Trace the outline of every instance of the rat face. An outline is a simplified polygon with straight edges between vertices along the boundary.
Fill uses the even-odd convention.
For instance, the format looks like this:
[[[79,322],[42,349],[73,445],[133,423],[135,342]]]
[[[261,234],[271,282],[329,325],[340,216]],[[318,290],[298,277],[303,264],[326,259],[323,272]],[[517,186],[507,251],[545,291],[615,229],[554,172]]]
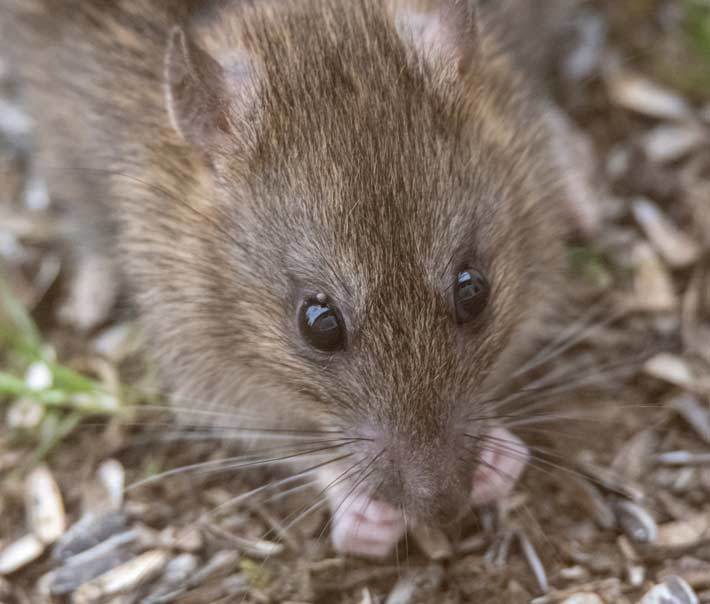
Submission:
[[[212,377],[212,396],[269,408],[269,414],[291,425],[314,425],[338,431],[348,442],[344,448],[360,466],[360,489],[427,519],[447,515],[470,494],[471,468],[480,454],[479,436],[486,433],[490,408],[485,405],[516,351],[524,349],[527,325],[539,316],[557,268],[554,217],[543,205],[554,194],[541,144],[544,139],[538,112],[524,101],[498,55],[486,55],[486,41],[468,19],[452,19],[454,3],[444,3],[452,12],[394,12],[366,2],[339,20],[337,3],[311,5],[306,28],[302,2],[281,13],[256,13],[239,25],[240,52],[223,53],[234,63],[220,63],[177,33],[168,56],[168,103],[175,126],[209,165],[210,214],[194,244],[202,247],[200,266],[183,266],[197,292],[181,320],[181,366],[191,365],[189,387],[205,390],[205,380],[196,380],[195,364]],[[185,330],[199,328],[200,349],[186,349]]]

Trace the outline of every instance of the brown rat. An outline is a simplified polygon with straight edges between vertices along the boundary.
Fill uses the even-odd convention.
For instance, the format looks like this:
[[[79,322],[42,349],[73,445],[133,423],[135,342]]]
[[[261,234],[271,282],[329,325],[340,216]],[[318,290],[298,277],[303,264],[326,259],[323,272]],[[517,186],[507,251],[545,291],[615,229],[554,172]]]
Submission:
[[[91,251],[113,249],[104,265],[120,272],[132,291],[167,385],[179,400],[199,410],[231,409],[236,419],[252,414],[264,425],[327,431],[343,440],[320,476],[337,512],[333,538],[341,550],[376,555],[387,553],[402,532],[402,518],[446,522],[468,503],[494,499],[509,490],[525,463],[525,446],[492,420],[491,393],[507,381],[512,365],[530,352],[531,337],[560,291],[565,184],[556,131],[547,114],[548,108],[502,46],[495,19],[471,0],[279,0],[209,2],[129,0],[110,2],[65,1],[58,15],[51,0],[4,0],[0,13],[1,51],[14,57],[39,128],[45,166],[53,194],[74,203],[79,238],[98,241]]]

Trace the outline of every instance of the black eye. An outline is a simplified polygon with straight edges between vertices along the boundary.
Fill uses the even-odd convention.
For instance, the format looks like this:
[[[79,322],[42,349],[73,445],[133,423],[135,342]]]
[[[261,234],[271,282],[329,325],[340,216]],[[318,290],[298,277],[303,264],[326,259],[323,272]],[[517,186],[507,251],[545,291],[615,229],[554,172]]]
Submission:
[[[475,270],[462,271],[458,274],[454,292],[454,298],[456,318],[459,323],[463,323],[468,322],[476,318],[485,308],[489,299],[490,287],[485,277]]]
[[[346,330],[338,309],[333,305],[329,303],[326,296],[319,294],[316,298],[305,300],[300,310],[299,325],[302,336],[312,347],[325,352],[333,352],[345,348]]]

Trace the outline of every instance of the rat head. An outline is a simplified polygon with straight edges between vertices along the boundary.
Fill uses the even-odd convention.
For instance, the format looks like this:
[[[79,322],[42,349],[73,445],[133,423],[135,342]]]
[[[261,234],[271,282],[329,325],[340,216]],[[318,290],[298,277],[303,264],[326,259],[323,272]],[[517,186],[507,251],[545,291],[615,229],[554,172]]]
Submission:
[[[178,384],[194,398],[254,409],[291,426],[312,425],[339,431],[348,442],[340,451],[359,465],[350,476],[362,478],[361,489],[421,516],[438,517],[467,497],[488,409],[483,402],[505,378],[505,368],[527,340],[526,329],[545,306],[559,255],[552,198],[558,195],[552,163],[546,155],[543,119],[504,56],[495,49],[469,1],[296,0],[257,3],[258,9],[225,5],[218,17],[204,17],[190,34],[174,31],[166,59],[166,98],[171,121],[202,175],[184,184],[190,212],[178,211],[167,222],[185,220],[184,245],[167,246],[158,264],[180,270],[183,288],[152,281],[150,302],[162,299],[161,310],[150,318]]]

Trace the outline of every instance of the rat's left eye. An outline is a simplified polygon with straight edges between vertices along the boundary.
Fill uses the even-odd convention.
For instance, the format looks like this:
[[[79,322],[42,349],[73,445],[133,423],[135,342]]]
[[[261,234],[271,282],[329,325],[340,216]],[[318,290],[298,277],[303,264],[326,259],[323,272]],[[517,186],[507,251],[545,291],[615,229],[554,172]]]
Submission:
[[[457,322],[462,323],[468,322],[476,318],[483,311],[487,304],[490,293],[490,288],[488,282],[480,272],[473,270],[468,270],[458,273],[454,291],[454,299],[456,318]]]

